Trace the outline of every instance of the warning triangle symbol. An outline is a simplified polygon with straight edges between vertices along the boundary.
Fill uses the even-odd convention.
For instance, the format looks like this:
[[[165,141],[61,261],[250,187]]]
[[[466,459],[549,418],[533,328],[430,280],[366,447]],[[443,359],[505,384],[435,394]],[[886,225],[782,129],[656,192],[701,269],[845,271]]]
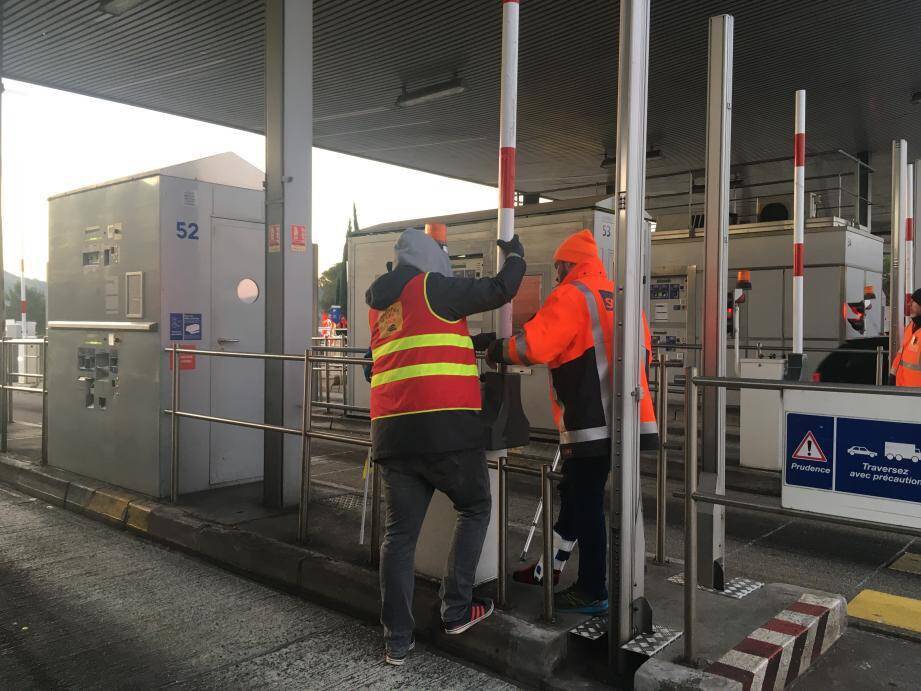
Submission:
[[[827,462],[827,458],[818,443],[813,433],[808,431],[801,443],[797,447],[792,456],[793,459],[809,461]]]

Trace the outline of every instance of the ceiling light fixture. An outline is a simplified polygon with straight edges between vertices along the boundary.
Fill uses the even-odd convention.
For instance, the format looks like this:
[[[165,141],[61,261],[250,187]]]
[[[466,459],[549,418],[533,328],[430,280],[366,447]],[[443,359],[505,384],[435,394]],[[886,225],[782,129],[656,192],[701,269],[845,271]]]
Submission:
[[[145,0],[103,0],[99,3],[100,10],[110,15],[118,17],[133,9]]]
[[[396,101],[395,106],[403,108],[433,102],[454,95],[462,93],[466,90],[466,86],[463,80],[456,76],[449,81],[417,89],[412,91],[408,91],[404,84],[402,92]]]

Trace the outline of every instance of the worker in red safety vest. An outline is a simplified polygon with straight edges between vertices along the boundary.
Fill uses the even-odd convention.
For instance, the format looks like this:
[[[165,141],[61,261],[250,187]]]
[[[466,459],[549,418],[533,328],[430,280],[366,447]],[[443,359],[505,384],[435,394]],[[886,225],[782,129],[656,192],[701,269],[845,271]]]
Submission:
[[[371,416],[372,456],[388,493],[386,533],[381,549],[382,623],[384,627],[387,663],[401,665],[414,644],[412,607],[416,542],[435,488],[446,494],[459,514],[441,591],[443,628],[446,634],[460,634],[492,614],[494,604],[486,598],[473,598],[474,578],[491,516],[491,491],[484,449],[485,437],[480,418],[481,396],[475,349],[483,350],[490,337],[471,339],[466,318],[470,315],[498,308],[515,297],[525,272],[524,251],[518,237],[498,243],[507,260],[496,276],[477,279],[454,277],[448,256],[436,241],[419,230],[409,229],[402,234],[395,245],[394,269],[375,280],[367,292],[371,338]]]
[[[895,355],[890,372],[891,376],[891,382],[897,386],[912,387],[921,387],[921,287],[911,295],[910,312],[911,318],[905,329],[902,340],[902,346],[900,352]]]
[[[554,532],[555,553],[553,576],[555,584],[577,541],[580,547],[578,580],[573,586],[554,595],[557,610],[599,615],[609,609],[606,582],[606,533],[603,507],[604,489],[610,470],[613,375],[612,371],[614,284],[607,276],[591,231],[585,229],[568,237],[553,255],[559,283],[537,313],[511,338],[494,341],[487,348],[487,358],[493,362],[519,365],[548,364],[551,378],[551,404],[560,435],[563,480],[559,484],[561,508]],[[642,345],[646,352],[640,369],[643,394],[640,404],[641,449],[654,449],[658,441],[657,424],[647,381],[646,367],[650,362],[651,338],[643,315],[645,334]],[[513,574],[516,581],[537,585],[542,582],[544,567],[540,561]]]

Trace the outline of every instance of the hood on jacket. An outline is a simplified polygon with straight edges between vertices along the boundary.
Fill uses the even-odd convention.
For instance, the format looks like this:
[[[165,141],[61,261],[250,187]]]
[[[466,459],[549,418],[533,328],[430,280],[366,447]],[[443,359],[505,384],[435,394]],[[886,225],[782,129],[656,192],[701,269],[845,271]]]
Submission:
[[[554,257],[554,261],[565,261],[575,264],[559,285],[564,285],[578,280],[583,277],[605,275],[606,271],[601,259],[592,233],[586,229],[572,235],[561,244]]]
[[[448,277],[453,276],[448,256],[438,243],[422,231],[410,228],[401,234],[394,246],[394,269],[377,278],[368,289],[365,296],[367,305],[374,309],[383,310],[397,300],[408,282],[418,273],[438,273]]]

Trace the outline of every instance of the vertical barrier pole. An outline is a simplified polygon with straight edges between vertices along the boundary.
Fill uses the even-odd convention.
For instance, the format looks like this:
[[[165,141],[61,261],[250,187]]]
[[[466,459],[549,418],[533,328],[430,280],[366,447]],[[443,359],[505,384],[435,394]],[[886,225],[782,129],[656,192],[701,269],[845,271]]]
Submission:
[[[7,353],[8,345],[6,342],[5,332],[0,335],[0,363],[2,363],[2,372],[0,372],[0,387],[2,390],[0,397],[0,451],[6,452],[8,448],[8,409],[9,407],[7,386],[9,377],[8,378]]]
[[[793,238],[792,305],[792,351],[787,360],[786,377],[789,380],[799,381],[803,370],[804,296],[804,233],[806,213],[805,198],[805,90],[797,90],[795,96],[794,141]]]
[[[899,139],[892,142],[891,174],[892,178],[891,196],[890,253],[891,260],[889,297],[890,301],[889,360],[890,364],[901,349],[901,341],[904,325],[906,287],[904,283],[903,258],[905,221],[907,217],[905,199],[905,179],[907,175],[907,141]]]
[[[884,364],[884,347],[880,345],[876,347],[876,367],[875,384],[879,386],[883,385],[886,375]]]
[[[657,461],[657,506],[655,561],[660,564],[664,564],[666,559],[665,548],[666,522],[667,468],[667,452],[665,447],[667,440],[668,392],[667,355],[664,349],[659,355],[657,385],[657,418],[659,433],[659,441]]]
[[[498,576],[497,595],[498,607],[503,608],[508,605],[507,571],[508,515],[508,492],[507,459],[504,455],[497,458],[498,479]]]
[[[726,376],[726,362],[728,242],[728,218],[732,98],[733,42],[734,18],[728,14],[709,18],[709,60],[707,110],[705,235],[704,308],[702,343],[702,373],[709,376]],[[700,482],[705,491],[718,494],[725,493],[725,390],[708,386],[703,393],[703,455]],[[725,580],[724,545],[725,533],[723,506],[706,505],[700,507],[699,526],[700,585],[722,591]]]
[[[173,504],[178,503],[179,489],[179,418],[178,413],[180,402],[180,365],[178,344],[174,342],[172,346],[171,356],[172,370],[171,415],[171,456],[170,497]]]
[[[695,629],[696,621],[696,597],[698,576],[697,549],[697,512],[692,496],[697,490],[697,457],[698,443],[697,410],[697,387],[694,381],[698,370],[694,367],[687,367],[686,372],[685,405],[685,532],[684,555],[685,562],[684,585],[684,650],[686,663],[694,664]]]
[[[378,563],[379,558],[381,527],[381,519],[380,515],[382,494],[382,481],[379,467],[372,461],[370,468],[370,472],[372,472],[372,490],[369,563],[373,565]]]
[[[910,163],[907,166],[907,176],[905,188],[906,192],[906,216],[904,232],[904,255],[903,259],[905,294],[905,316],[910,317],[911,294],[915,288],[914,281],[914,248],[913,233],[914,181],[914,165]],[[921,168],[918,173],[921,175]]]
[[[912,226],[910,256],[911,273],[910,276],[911,283],[906,287],[906,293],[910,293],[914,290],[921,286],[917,281],[917,277],[921,274],[921,257],[916,251],[914,244],[914,219],[921,219],[921,158],[914,161],[914,169],[915,173],[912,182],[912,197],[913,207],[911,211],[912,221]]]
[[[544,620],[548,623],[554,622],[554,607],[553,550],[553,525],[552,482],[550,475],[550,465],[544,464],[541,469],[542,527],[544,576],[543,580],[544,612]]]
[[[502,37],[500,101],[499,168],[498,175],[499,197],[498,222],[498,239],[509,240],[514,236],[515,212],[517,101],[519,30],[519,0],[502,0]],[[512,312],[511,303],[507,303],[498,309],[497,335],[500,339],[512,336]],[[505,262],[504,252],[497,250],[497,273]]]
[[[307,537],[310,492],[311,484],[311,441],[312,413],[312,365],[310,355],[310,347],[304,351],[304,368],[301,431],[301,487],[299,503],[297,540],[301,543],[305,542]]]
[[[606,419],[611,431],[610,519],[608,565],[610,604],[608,643],[608,660],[610,669],[625,674],[629,661],[622,646],[638,634],[652,631],[652,612],[645,595],[645,538],[640,485],[640,399],[644,392],[640,384],[643,350],[642,306],[644,257],[646,247],[645,198],[650,0],[620,0],[620,11],[616,126],[615,223],[614,312],[606,317],[613,320],[613,386],[605,406]]]
[[[48,461],[48,391],[47,383],[48,381],[48,338],[46,334],[41,347],[42,401],[42,424],[41,455],[42,465],[47,465]]]

